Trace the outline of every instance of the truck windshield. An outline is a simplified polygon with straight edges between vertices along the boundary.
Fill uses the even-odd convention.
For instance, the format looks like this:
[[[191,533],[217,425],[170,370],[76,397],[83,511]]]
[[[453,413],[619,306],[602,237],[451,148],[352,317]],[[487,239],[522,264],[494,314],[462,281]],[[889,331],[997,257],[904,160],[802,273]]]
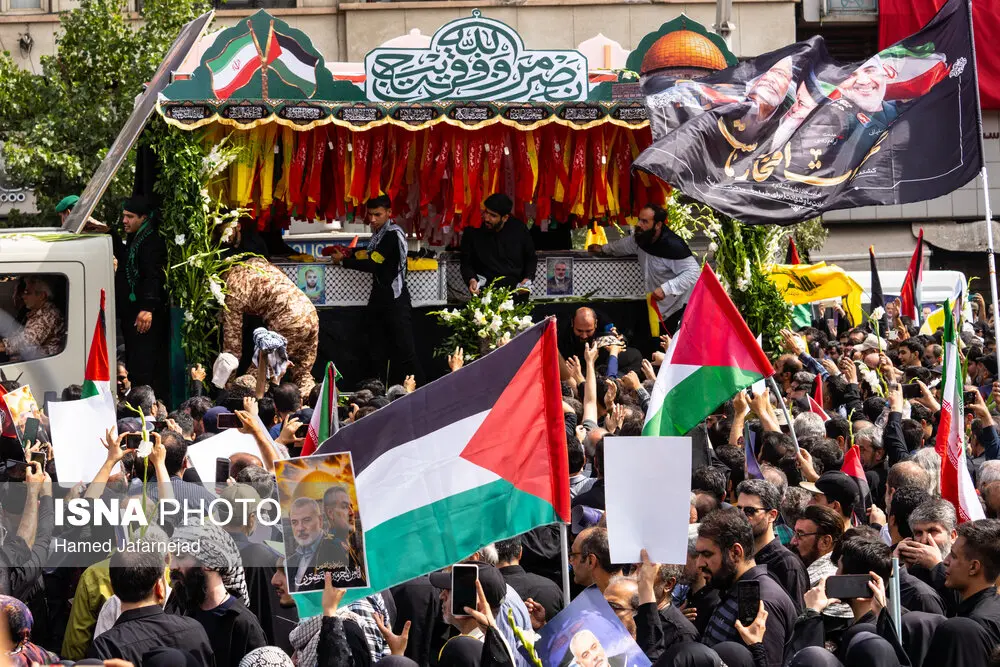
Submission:
[[[66,342],[66,311],[68,290],[66,276],[59,274],[33,273],[29,274],[0,274],[0,365],[55,356],[64,350]]]

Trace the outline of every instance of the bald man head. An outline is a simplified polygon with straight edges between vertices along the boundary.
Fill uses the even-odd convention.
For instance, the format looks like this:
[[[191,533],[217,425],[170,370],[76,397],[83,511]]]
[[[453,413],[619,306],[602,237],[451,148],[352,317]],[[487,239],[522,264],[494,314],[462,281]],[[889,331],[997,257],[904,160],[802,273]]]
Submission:
[[[572,324],[574,335],[582,341],[589,341],[593,339],[597,332],[597,317],[595,311],[588,307],[581,307],[575,312]]]

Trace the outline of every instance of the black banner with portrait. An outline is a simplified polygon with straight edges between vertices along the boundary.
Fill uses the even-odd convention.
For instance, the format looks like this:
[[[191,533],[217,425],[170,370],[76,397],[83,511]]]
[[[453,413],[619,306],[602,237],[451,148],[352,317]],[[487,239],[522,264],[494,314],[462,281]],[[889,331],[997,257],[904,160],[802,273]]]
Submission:
[[[632,165],[654,175],[693,198],[748,224],[794,224],[833,209],[923,201],[947,194],[974,178],[982,166],[970,24],[965,0],[948,0],[939,13],[919,32],[882,51],[861,64],[843,65],[830,58],[821,36],[797,43],[694,81],[680,80],[646,97],[654,141]]]

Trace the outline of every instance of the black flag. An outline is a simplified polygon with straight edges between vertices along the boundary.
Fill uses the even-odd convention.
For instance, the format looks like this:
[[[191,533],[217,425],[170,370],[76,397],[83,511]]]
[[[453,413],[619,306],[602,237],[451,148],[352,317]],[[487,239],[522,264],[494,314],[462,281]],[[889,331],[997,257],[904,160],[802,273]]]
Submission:
[[[843,65],[830,58],[822,37],[814,37],[694,81],[682,80],[646,98],[654,141],[634,163],[634,168],[652,173],[685,194],[748,224],[791,224],[812,218],[827,210],[928,200],[949,193],[974,178],[982,166],[976,88],[967,0],[948,0],[935,17],[920,31],[859,64]]]
[[[879,319],[880,335],[884,336],[888,326],[888,318],[884,313],[885,305],[883,293],[879,275],[876,263],[876,259],[873,246],[869,246],[870,260],[870,303],[869,316],[878,308],[883,309],[883,315]]]

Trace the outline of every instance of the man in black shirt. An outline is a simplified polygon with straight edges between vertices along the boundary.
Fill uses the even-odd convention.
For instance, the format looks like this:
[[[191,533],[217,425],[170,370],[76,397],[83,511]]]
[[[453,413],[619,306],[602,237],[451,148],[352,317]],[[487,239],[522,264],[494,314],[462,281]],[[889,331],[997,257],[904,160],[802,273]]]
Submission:
[[[384,377],[388,361],[390,383],[402,383],[406,376],[413,375],[419,385],[422,376],[416,352],[412,328],[410,295],[406,284],[407,262],[407,245],[405,232],[392,220],[391,201],[388,196],[382,195],[366,201],[367,216],[373,231],[367,247],[368,257],[364,259],[349,257],[339,251],[333,254],[332,261],[347,268],[372,274],[372,287],[366,311],[369,335],[369,347],[373,355],[370,377]]]
[[[167,589],[164,577],[164,558],[156,553],[147,553],[118,551],[110,559],[110,578],[112,589],[121,601],[121,614],[111,629],[96,637],[86,657],[105,660],[118,658],[139,665],[144,654],[158,647],[172,647],[189,651],[203,667],[215,667],[216,663],[211,645],[205,631],[197,621],[186,617],[165,613],[162,608]]]
[[[506,583],[515,590],[532,612],[533,605],[540,605],[545,613],[544,621],[549,621],[563,609],[563,594],[559,586],[546,577],[526,571],[520,564],[522,545],[520,538],[516,536],[507,540],[495,542],[498,558],[497,566]],[[534,604],[528,605],[529,600]]]
[[[246,606],[249,600],[239,553],[231,537],[213,523],[200,526],[186,526],[176,529],[172,539],[182,547],[171,563],[172,607],[178,609],[181,614],[195,619],[204,629],[210,639],[217,667],[237,667],[244,655],[256,648],[268,644],[260,622]]]
[[[762,478],[742,481],[737,488],[737,506],[750,522],[754,537],[754,558],[757,564],[767,566],[767,572],[779,582],[791,598],[797,613],[801,613],[804,606],[804,595],[809,587],[809,578],[802,560],[793,552],[781,544],[780,540],[775,534],[773,526],[778,514],[780,495],[776,487]]]
[[[497,278],[500,287],[530,289],[535,274],[537,262],[534,245],[529,232],[523,222],[511,217],[513,203],[510,198],[501,193],[493,193],[483,202],[482,227],[464,229],[461,246],[462,257],[461,270],[463,280],[472,294],[477,294]]]
[[[126,236],[123,241],[116,233],[112,234],[114,251],[117,267],[115,274],[116,311],[121,323],[126,352],[126,362],[132,385],[152,385],[157,395],[167,396],[165,356],[162,352],[165,348],[169,334],[168,307],[166,288],[166,245],[157,228],[152,204],[142,196],[127,199],[123,205],[122,220]]]

